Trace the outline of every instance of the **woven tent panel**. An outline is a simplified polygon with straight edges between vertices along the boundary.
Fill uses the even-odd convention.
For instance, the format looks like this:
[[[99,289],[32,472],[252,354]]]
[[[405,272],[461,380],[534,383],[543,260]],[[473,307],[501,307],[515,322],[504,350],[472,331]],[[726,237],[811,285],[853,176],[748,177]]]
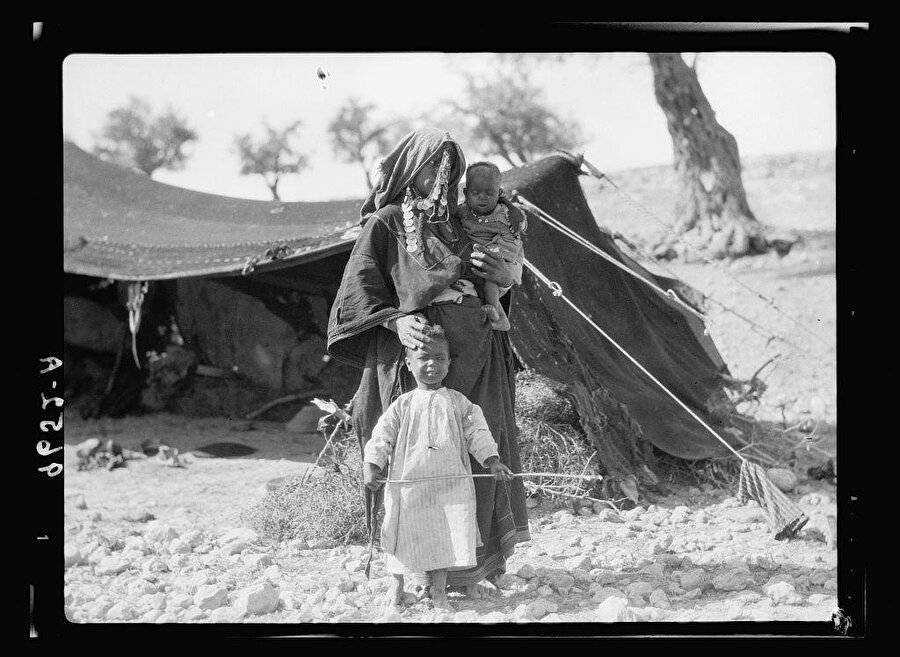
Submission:
[[[66,272],[121,279],[153,279],[216,274],[240,273],[247,261],[255,259],[261,268],[272,261],[279,265],[289,262],[297,263],[352,248],[353,230],[358,223],[359,200],[292,203],[254,201],[198,192],[157,182],[144,175],[104,162],[69,143],[64,143],[64,268]]]

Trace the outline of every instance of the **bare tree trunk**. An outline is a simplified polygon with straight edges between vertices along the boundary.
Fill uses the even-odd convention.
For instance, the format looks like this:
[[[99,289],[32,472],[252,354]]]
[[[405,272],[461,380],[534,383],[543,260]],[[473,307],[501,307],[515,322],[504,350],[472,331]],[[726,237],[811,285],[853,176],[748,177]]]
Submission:
[[[731,258],[766,252],[768,245],[759,223],[748,206],[741,178],[741,167],[737,144],[733,136],[719,124],[698,80],[695,70],[687,66],[679,53],[654,54],[648,55],[653,70],[655,96],[666,117],[674,148],[675,168],[680,180],[680,194],[676,207],[676,232],[687,240],[665,239],[656,249],[657,255],[664,257],[687,256],[685,243],[710,258]]]

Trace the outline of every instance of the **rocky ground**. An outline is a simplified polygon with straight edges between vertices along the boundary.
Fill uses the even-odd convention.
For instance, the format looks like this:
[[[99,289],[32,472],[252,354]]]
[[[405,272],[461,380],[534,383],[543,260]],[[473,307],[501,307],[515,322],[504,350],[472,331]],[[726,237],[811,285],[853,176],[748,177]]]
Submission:
[[[83,422],[74,412],[66,413],[65,480],[65,601],[67,618],[78,623],[335,623],[426,622],[469,623],[776,620],[829,621],[836,604],[836,552],[830,539],[836,511],[834,484],[806,477],[806,468],[834,455],[836,435],[836,384],[834,356],[823,343],[835,342],[833,159],[801,159],[748,166],[747,188],[760,219],[770,225],[827,233],[825,240],[809,240],[784,258],[765,256],[726,265],[671,265],[682,279],[804,347],[811,354],[801,354],[775,339],[750,331],[733,313],[711,306],[711,332],[734,376],[748,377],[769,359],[779,356],[763,374],[769,391],[747,411],[786,429],[810,419],[817,428],[795,451],[794,487],[788,494],[811,518],[806,528],[792,541],[776,541],[759,506],[738,502],[735,489],[671,480],[669,496],[644,499],[639,507],[621,512],[608,508],[557,509],[543,503],[530,509],[531,541],[520,545],[496,587],[485,582],[485,597],[473,600],[451,592],[455,613],[436,612],[419,592],[408,592],[402,612],[385,612],[380,604],[388,579],[377,554],[368,581],[363,572],[367,556],[365,546],[308,545],[300,541],[271,544],[240,524],[239,514],[266,494],[266,482],[307,469],[323,445],[322,436],[287,432],[283,424],[188,418],[162,414]],[[157,438],[182,451],[184,468],[170,467],[155,457],[129,459],[125,468],[78,471],[75,446],[89,438],[110,439],[135,452],[146,438]],[[251,445],[258,451],[244,458],[200,458],[197,447],[222,440]],[[659,214],[667,204],[638,174],[628,188]],[[740,282],[775,300],[781,312],[746,298]],[[606,215],[596,205],[598,192],[584,183],[598,219]]]

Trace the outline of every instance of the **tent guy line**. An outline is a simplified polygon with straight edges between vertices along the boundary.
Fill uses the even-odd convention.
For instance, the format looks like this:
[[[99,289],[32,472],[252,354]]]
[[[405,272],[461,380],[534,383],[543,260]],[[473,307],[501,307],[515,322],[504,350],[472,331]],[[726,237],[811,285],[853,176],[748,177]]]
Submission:
[[[741,473],[739,485],[739,497],[745,495],[754,498],[769,515],[770,522],[777,531],[776,539],[784,538],[795,533],[804,526],[808,518],[802,510],[781,492],[767,477],[762,469],[756,464],[750,461],[725,441],[722,437],[650,372],[563,293],[561,286],[557,282],[552,281],[531,262],[524,258],[524,265],[551,290],[553,295],[562,299],[670,397],[741,461]]]
[[[707,264],[714,264],[710,259],[697,250],[680,235],[675,232],[670,225],[660,219],[648,209],[616,185],[614,181],[596,167],[582,158],[581,162],[587,170],[588,174],[600,180],[606,180],[613,188],[620,195],[657,223],[665,228],[670,235],[687,246]],[[746,284],[725,270],[725,275],[749,292],[763,301],[778,313],[792,322],[822,344],[832,353],[836,353],[835,347],[811,331],[797,320],[780,309],[774,301]]]

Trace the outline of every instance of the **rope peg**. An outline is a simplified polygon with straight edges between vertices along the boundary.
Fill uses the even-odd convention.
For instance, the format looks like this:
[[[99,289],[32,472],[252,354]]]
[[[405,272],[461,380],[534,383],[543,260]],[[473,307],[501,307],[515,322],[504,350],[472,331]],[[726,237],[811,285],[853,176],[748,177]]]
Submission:
[[[553,281],[549,281],[548,285],[554,297],[558,297],[562,296],[563,292],[561,286],[557,282]]]

